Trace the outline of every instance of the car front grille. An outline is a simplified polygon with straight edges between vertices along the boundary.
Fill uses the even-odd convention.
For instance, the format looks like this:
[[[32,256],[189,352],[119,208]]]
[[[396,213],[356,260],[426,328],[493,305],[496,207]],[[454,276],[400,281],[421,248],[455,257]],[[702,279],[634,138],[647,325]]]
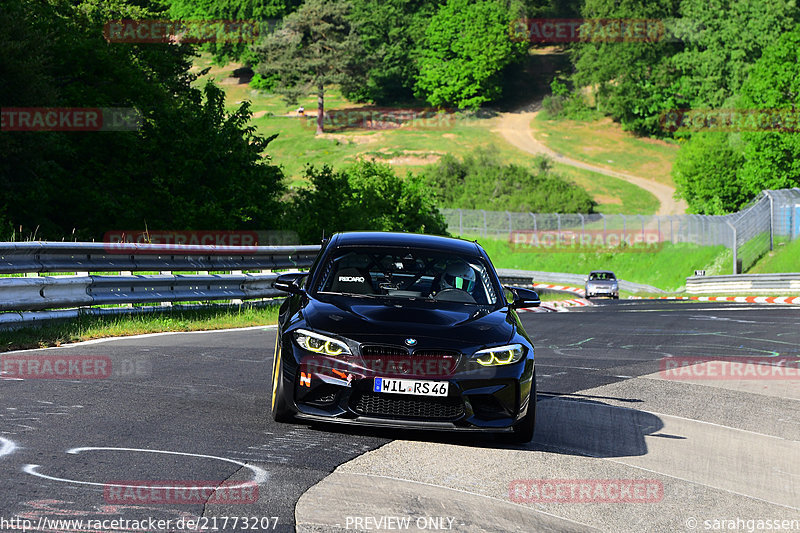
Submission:
[[[352,409],[360,415],[387,417],[402,419],[434,420],[439,421],[459,419],[464,413],[464,403],[459,397],[408,397],[400,395],[393,395],[369,393],[363,393],[357,395],[351,402]]]
[[[361,347],[362,355],[371,357],[380,356],[407,356],[409,351],[402,347],[397,346],[379,345],[365,345]]]

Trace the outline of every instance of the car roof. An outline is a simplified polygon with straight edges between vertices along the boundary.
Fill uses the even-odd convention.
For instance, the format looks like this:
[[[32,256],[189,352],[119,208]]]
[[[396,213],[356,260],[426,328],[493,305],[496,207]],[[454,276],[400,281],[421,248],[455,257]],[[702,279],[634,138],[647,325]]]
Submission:
[[[424,234],[419,234],[395,232],[348,232],[335,234],[331,239],[330,246],[335,247],[358,246],[380,246],[430,249],[479,257],[482,255],[480,246],[475,242],[454,238]]]
[[[590,274],[594,274],[605,273],[614,274],[614,272],[613,271],[605,270],[597,270],[595,271],[591,271]]]

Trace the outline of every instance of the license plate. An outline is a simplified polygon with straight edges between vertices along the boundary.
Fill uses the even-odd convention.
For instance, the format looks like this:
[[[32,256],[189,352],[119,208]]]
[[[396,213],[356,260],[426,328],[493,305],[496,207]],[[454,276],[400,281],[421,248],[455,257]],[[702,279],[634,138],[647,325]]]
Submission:
[[[374,392],[417,395],[430,396],[447,396],[449,383],[445,382],[404,379],[382,378],[378,377],[374,379]]]

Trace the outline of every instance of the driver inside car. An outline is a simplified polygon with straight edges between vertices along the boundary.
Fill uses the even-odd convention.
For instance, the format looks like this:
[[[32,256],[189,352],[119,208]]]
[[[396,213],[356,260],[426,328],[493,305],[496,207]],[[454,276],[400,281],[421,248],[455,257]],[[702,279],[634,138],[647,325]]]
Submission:
[[[458,261],[449,264],[446,269],[440,280],[438,294],[448,289],[455,290],[461,290],[467,292],[471,296],[476,284],[476,275],[474,269],[464,262]]]

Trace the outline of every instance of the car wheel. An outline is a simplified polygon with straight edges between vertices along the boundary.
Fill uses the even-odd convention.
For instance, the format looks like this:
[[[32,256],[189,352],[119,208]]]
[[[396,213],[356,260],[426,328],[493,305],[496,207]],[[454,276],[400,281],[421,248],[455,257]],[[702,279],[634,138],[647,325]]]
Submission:
[[[281,349],[279,340],[281,335],[277,335],[273,367],[271,412],[273,420],[277,422],[291,422],[293,418],[292,414],[287,404],[285,396],[283,380],[281,374],[282,372]]]
[[[535,426],[536,404],[536,376],[534,371],[533,378],[533,386],[531,390],[527,412],[523,419],[513,426],[513,434],[509,436],[511,442],[519,444],[525,444],[531,441],[534,433]]]

